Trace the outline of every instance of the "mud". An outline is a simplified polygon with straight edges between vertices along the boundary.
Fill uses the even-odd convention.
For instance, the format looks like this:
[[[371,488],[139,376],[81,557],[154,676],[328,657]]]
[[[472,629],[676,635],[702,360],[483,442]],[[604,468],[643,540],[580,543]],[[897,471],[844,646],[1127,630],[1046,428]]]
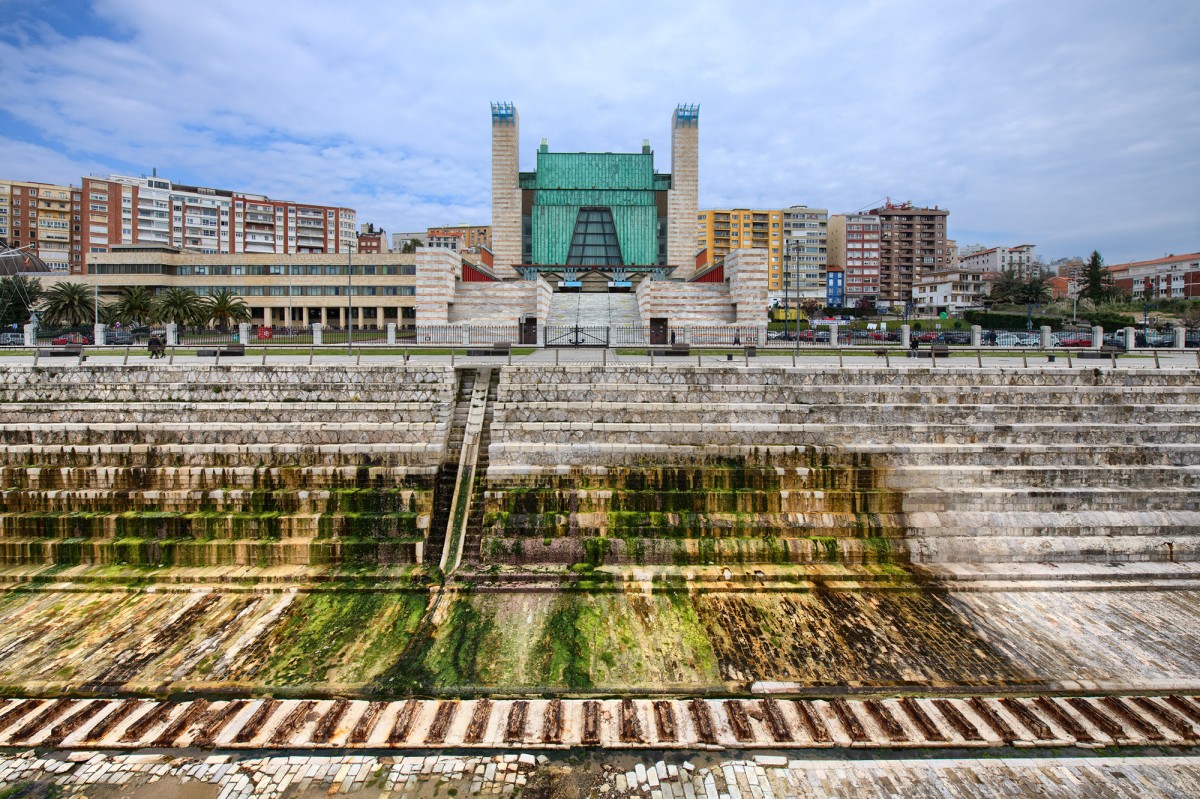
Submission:
[[[791,729],[777,701],[770,698],[761,701],[762,715],[762,720],[773,740],[780,742],[785,742],[793,740]]]
[[[822,719],[818,716],[803,702],[792,702],[794,707],[807,735],[813,740],[819,743],[827,743],[832,741],[831,735]]]
[[[136,700],[128,699],[122,701],[89,730],[84,740],[89,742],[100,740],[136,711],[142,704]]]
[[[56,746],[104,709],[107,704],[101,701],[94,701],[84,706],[55,726],[42,742],[45,746]]]
[[[726,700],[724,704],[725,710],[735,737],[739,741],[749,741],[754,739],[754,732],[744,706],[740,700]]]
[[[1115,741],[1121,740],[1124,735],[1123,729],[1112,721],[1110,717],[1101,713],[1088,701],[1078,698],[1067,698],[1067,703],[1078,713],[1107,736]],[[1012,736],[1005,736],[1007,741]]]
[[[989,725],[992,730],[1001,740],[1010,742],[1016,739],[1017,735],[1003,718],[999,716],[991,706],[979,698],[971,698],[967,700],[970,707]],[[1089,705],[1088,710],[1092,710]]]
[[[209,709],[209,703],[203,699],[199,699],[192,702],[186,710],[167,725],[153,745],[161,747],[170,746],[180,734],[199,721],[206,715]]]
[[[1042,713],[1070,736],[1083,743],[1095,743],[1095,738],[1086,729],[1067,714],[1054,702],[1045,697],[1034,698],[1034,704]]]
[[[1153,700],[1136,696],[1131,701],[1154,719],[1168,728],[1175,734],[1184,740],[1193,741],[1197,740],[1197,735],[1188,723]]]
[[[23,726],[10,736],[14,740],[28,738],[32,733],[59,718],[71,709],[72,703],[70,699],[57,699],[34,718],[28,720]]]
[[[622,699],[619,708],[619,736],[621,741],[627,743],[644,743],[643,731],[637,709],[632,699]]]
[[[413,726],[419,705],[416,699],[411,699],[406,702],[397,715],[388,736],[388,743],[393,745],[406,742]]]
[[[136,720],[128,727],[120,738],[121,742],[134,742],[145,738],[149,730],[166,721],[177,706],[169,703],[163,703],[155,707]]]
[[[586,701],[583,706],[583,721],[582,744],[587,745],[599,745],[601,738],[601,707],[599,702],[593,701]]]
[[[543,741],[550,743],[558,743],[562,741],[564,726],[564,707],[561,700],[555,699],[548,704],[544,714],[542,736]],[[522,705],[522,715],[524,712],[524,705]]]
[[[192,740],[192,746],[203,749],[212,747],[214,740],[221,732],[248,704],[248,700],[234,700],[217,709],[210,708],[207,714],[193,726],[197,731]]]
[[[944,741],[945,737],[919,704],[911,698],[906,697],[899,700],[902,709],[926,739],[934,741]]]
[[[669,742],[677,740],[677,730],[672,703],[660,700],[653,703],[653,707],[657,739],[661,741]]]
[[[908,736],[902,726],[895,718],[887,707],[875,700],[866,700],[863,705],[873,720],[878,724],[890,741],[897,742],[907,740]]]
[[[368,740],[387,705],[385,702],[373,701],[367,707],[357,721],[348,738],[348,742],[352,744],[362,744]]]
[[[521,700],[517,700],[512,705],[505,725],[504,740],[509,743],[518,743],[524,740],[526,733],[526,728],[528,708],[528,702]]]
[[[0,717],[0,732],[13,724],[18,720],[45,704],[45,700],[28,700],[24,701],[20,701],[14,706],[7,709]]]
[[[307,700],[300,703],[277,725],[269,739],[269,743],[276,746],[285,744],[302,728],[314,718],[313,710],[318,703],[313,700]]]
[[[942,699],[936,699],[932,702],[941,714],[950,724],[957,734],[965,740],[974,742],[984,740],[983,736],[973,724],[951,703]],[[1081,740],[1087,739],[1076,736]]]
[[[350,707],[350,701],[345,699],[337,699],[318,722],[312,735],[312,740],[316,743],[327,743],[334,735],[340,722]]]
[[[717,744],[717,739],[711,711],[706,703],[698,699],[694,699],[688,702],[688,708],[698,740],[705,744]]]
[[[1172,695],[1165,697],[1165,700],[1170,706],[1194,723],[1200,724],[1200,708],[1183,697]]]
[[[858,718],[843,699],[832,699],[829,703],[844,728],[850,736],[852,741],[859,743],[870,741],[870,737]]]
[[[466,730],[464,739],[466,743],[478,743],[483,740],[492,713],[493,703],[486,698],[478,701],[473,711],[471,719]]]
[[[429,744],[436,744],[444,742],[449,728],[459,708],[459,703],[455,701],[447,701],[439,704],[433,720],[423,742]]]
[[[1006,710],[1039,739],[1044,740],[1053,740],[1055,736],[1051,728],[1027,709],[1019,700],[1008,698],[1001,698],[1000,702]],[[1123,705],[1121,710],[1125,713]]]
[[[278,700],[266,700],[254,713],[248,721],[239,730],[234,739],[238,743],[246,743],[250,741],[256,736],[270,716],[276,711],[280,704]]]

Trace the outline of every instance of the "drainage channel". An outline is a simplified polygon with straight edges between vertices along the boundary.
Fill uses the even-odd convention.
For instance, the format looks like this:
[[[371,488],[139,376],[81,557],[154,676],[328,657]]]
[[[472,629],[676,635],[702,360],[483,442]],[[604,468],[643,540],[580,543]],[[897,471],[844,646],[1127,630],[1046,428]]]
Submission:
[[[1200,703],[1195,696],[998,698],[994,697],[800,700],[767,698],[745,699],[411,699],[398,701],[237,699],[228,701],[162,701],[143,699],[0,699],[0,747],[55,746],[69,748],[126,749],[144,748],[295,749],[487,748],[588,746],[616,749],[654,749],[893,748],[1172,746],[1200,746]]]

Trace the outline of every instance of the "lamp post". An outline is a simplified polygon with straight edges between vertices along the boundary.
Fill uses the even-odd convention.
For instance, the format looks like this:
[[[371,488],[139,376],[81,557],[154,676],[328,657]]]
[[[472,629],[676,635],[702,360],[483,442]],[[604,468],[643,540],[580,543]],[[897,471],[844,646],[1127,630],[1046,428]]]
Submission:
[[[347,244],[347,333],[348,355],[353,355],[352,334],[352,313],[353,309],[352,302],[352,251],[348,242]]]
[[[18,255],[24,251],[30,250],[37,245],[32,243],[19,247],[9,247],[6,242],[0,239],[0,256],[5,255]],[[31,305],[29,306],[30,316],[30,323],[33,327],[36,335],[36,328],[38,323],[36,309]],[[20,276],[19,267],[15,268],[12,276],[16,279]],[[15,284],[21,286],[20,281]]]

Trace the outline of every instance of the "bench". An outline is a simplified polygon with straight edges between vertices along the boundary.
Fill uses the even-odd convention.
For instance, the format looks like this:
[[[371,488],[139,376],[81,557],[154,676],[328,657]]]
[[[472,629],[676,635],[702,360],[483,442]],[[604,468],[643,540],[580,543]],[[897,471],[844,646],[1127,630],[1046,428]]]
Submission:
[[[948,358],[950,355],[949,345],[936,343],[931,345],[928,349],[920,349],[913,351],[912,356],[918,358]]]
[[[245,346],[242,344],[231,344],[222,346],[220,348],[206,349],[199,349],[195,352],[197,357],[208,357],[227,356],[245,356]]]
[[[477,348],[473,349],[469,348],[467,351],[467,356],[507,356],[511,354],[511,342],[494,343],[487,348]]]
[[[686,343],[675,343],[666,348],[651,349],[651,354],[657,356],[690,356],[690,345]]]
[[[37,353],[38,357],[74,357],[82,360],[86,360],[87,356],[83,354],[83,349],[82,345],[76,344],[69,344],[65,345],[61,345],[50,348],[38,348]]]
[[[1125,353],[1125,349],[1123,347],[1111,345],[1104,345],[1098,350],[1082,350],[1073,354],[1078,359],[1089,359],[1110,360]]]

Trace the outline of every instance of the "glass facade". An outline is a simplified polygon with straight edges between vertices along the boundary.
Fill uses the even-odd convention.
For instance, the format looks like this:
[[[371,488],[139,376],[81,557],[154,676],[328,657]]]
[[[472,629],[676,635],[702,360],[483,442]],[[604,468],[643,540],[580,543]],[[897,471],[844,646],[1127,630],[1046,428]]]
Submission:
[[[604,208],[584,208],[579,211],[566,263],[573,265],[609,265],[618,266],[622,264],[621,251],[611,210]]]

